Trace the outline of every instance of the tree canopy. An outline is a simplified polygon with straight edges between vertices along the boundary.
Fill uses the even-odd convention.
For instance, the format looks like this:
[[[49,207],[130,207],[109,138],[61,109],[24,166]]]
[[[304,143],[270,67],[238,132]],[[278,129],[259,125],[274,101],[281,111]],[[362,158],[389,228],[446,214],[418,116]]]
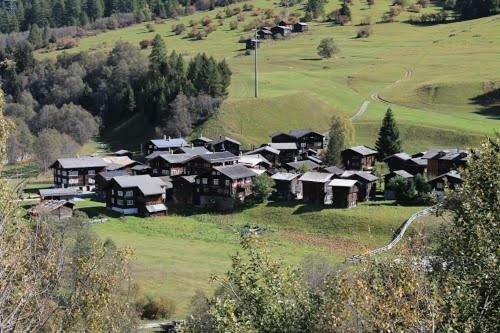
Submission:
[[[341,116],[335,116],[332,120],[332,122],[329,133],[329,137],[327,149],[325,156],[325,164],[333,166],[340,166],[342,161],[341,156],[341,152],[353,143],[355,134],[354,133],[354,128],[352,125],[351,121]]]

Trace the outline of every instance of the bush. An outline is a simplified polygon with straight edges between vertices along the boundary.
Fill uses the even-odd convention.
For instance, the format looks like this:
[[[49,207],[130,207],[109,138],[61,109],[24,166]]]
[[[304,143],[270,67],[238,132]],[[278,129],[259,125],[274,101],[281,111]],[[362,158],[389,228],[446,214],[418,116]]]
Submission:
[[[245,11],[252,11],[254,7],[254,5],[252,4],[245,3],[242,8],[244,12]]]
[[[57,41],[56,46],[57,44],[57,49],[61,49],[59,50],[66,49],[70,49],[78,46],[79,44],[79,40],[74,38],[65,38]]]
[[[264,173],[264,174],[258,176],[254,178],[252,185],[252,190],[253,198],[258,202],[263,202],[267,200],[270,196],[274,190],[275,182],[268,174]]]
[[[369,25],[360,28],[357,33],[357,38],[367,38],[373,34],[373,28]]]
[[[399,5],[392,5],[390,11],[390,16],[395,17],[400,15],[403,10],[403,8]]]
[[[136,301],[136,308],[142,319],[147,319],[151,320],[160,319],[167,319],[171,317],[175,311],[176,307],[174,301],[168,298],[164,297],[155,297],[148,295],[140,298]]]
[[[393,5],[397,5],[403,7],[407,7],[409,4],[409,0],[393,0]]]
[[[149,23],[147,24],[145,25],[147,26],[145,26],[149,33],[150,32],[155,32],[155,28],[153,24]]]
[[[212,23],[212,19],[210,17],[206,16],[201,20],[201,24],[204,26],[207,26],[211,24]]]
[[[172,32],[173,32],[177,35],[179,35],[183,33],[186,29],[185,25],[182,23],[180,23],[176,25],[172,28]]]
[[[415,4],[411,4],[408,8],[408,11],[411,12],[418,13],[420,12],[422,8],[421,5],[414,3]]]
[[[241,13],[240,15],[239,13],[237,20],[241,22],[245,21],[246,17],[247,16],[243,13]]]
[[[370,25],[372,24],[372,20],[370,16],[367,16],[361,20],[360,25]]]
[[[229,25],[230,29],[232,30],[236,30],[238,27],[238,22],[236,21],[231,21]]]
[[[139,44],[141,49],[145,49],[149,48],[152,44],[152,40],[148,39],[147,39],[140,41],[140,43]]]
[[[427,8],[430,4],[430,0],[417,0],[417,4],[421,6],[423,8]]]

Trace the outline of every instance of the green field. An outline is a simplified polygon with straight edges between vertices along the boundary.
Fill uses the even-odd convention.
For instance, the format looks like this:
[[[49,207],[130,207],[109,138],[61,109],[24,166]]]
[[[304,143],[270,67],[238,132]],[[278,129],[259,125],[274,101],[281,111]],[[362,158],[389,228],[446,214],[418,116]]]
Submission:
[[[272,202],[247,208],[241,211],[228,214],[191,213],[152,218],[127,217],[121,218],[116,216],[104,223],[93,226],[94,230],[104,239],[109,237],[121,246],[129,246],[135,250],[133,270],[137,282],[148,292],[165,295],[175,300],[177,305],[177,317],[185,315],[190,300],[196,289],[212,290],[214,286],[209,283],[210,274],[222,274],[229,267],[231,255],[240,250],[239,242],[241,233],[246,231],[248,226],[264,228],[263,238],[267,241],[272,254],[290,264],[299,264],[309,256],[321,256],[336,264],[341,264],[348,255],[363,253],[368,250],[386,243],[391,240],[393,234],[410,215],[421,208],[397,206],[390,202],[383,202],[364,203],[355,209],[345,210],[305,206],[301,204],[284,204]],[[101,214],[110,215],[102,203],[91,201],[84,201],[77,204],[78,208],[92,217]],[[437,226],[438,219],[430,217],[426,222],[426,226]]]
[[[371,98],[377,92],[379,97],[390,102],[400,126],[406,150],[412,151],[439,146],[470,146],[483,137],[499,129],[500,105],[482,105],[473,99],[497,87],[500,83],[500,42],[500,17],[496,16],[470,21],[429,26],[418,26],[400,22],[374,24],[374,35],[367,39],[355,39],[359,21],[368,15],[376,23],[389,8],[390,1],[380,0],[370,10],[364,1],[356,1],[352,7],[354,24],[342,27],[323,22],[312,22],[308,33],[298,34],[287,40],[269,41],[260,48],[260,99],[253,99],[253,56],[244,55],[244,44],[238,43],[239,37],[249,35],[242,28],[254,18],[250,13],[234,32],[229,29],[229,23],[237,18],[226,18],[221,26],[204,41],[192,41],[183,35],[177,36],[171,32],[171,27],[179,22],[184,23],[207,16],[214,18],[219,9],[155,25],[156,31],[150,34],[143,24],[82,39],[79,47],[69,51],[110,49],[117,40],[125,40],[137,45],[142,39],[151,39],[157,32],[164,37],[169,50],[176,50],[188,58],[201,50],[219,59],[225,58],[232,68],[233,76],[229,95],[218,114],[194,132],[213,136],[225,133],[247,144],[258,144],[268,141],[270,133],[300,126],[325,131],[332,116],[339,113],[348,116],[355,114],[365,99],[371,101],[366,113],[355,122],[358,143],[373,144],[378,127],[387,105]],[[321,39],[332,36],[342,51],[337,57],[329,60],[320,60],[316,54],[316,47]],[[272,1],[252,1],[256,7],[280,9]],[[142,138],[139,132],[136,140],[126,143],[136,149]],[[327,12],[337,7],[340,1],[332,1],[326,6]],[[414,15],[404,11],[400,16],[401,22]],[[422,10],[428,12],[438,10],[433,6]],[[301,6],[297,5],[290,10],[301,12]],[[55,51],[38,56],[55,56]],[[407,71],[408,76],[395,85]]]

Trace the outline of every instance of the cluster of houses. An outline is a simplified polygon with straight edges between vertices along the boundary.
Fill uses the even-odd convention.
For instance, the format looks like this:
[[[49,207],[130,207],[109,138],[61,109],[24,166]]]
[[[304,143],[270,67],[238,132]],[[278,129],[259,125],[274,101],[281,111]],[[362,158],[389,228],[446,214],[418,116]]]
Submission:
[[[246,49],[254,49],[260,46],[260,42],[264,40],[270,39],[274,39],[278,36],[283,37],[287,37],[294,33],[300,33],[308,31],[308,24],[304,22],[295,22],[292,20],[281,20],[276,26],[268,27],[262,27],[257,30],[257,38],[254,38],[246,40]]]
[[[320,133],[304,129],[297,129],[289,132],[272,133],[270,142],[246,151],[241,149],[241,143],[231,138],[222,136],[216,139],[200,136],[189,142],[183,138],[166,138],[150,140],[143,145],[146,152],[143,164],[133,159],[129,151],[121,150],[108,157],[90,157],[60,158],[52,164],[55,188],[40,190],[41,203],[31,211],[35,215],[41,212],[66,217],[72,207],[71,200],[76,197],[94,196],[105,202],[108,209],[124,214],[135,214],[144,216],[165,215],[169,204],[187,204],[224,210],[232,209],[252,195],[252,185],[256,177],[265,173],[275,181],[274,197],[278,200],[302,200],[306,203],[325,205],[340,208],[354,208],[358,202],[374,198],[379,180],[374,171],[377,151],[365,146],[350,147],[342,152],[342,166],[325,165],[323,161],[326,138]],[[429,183],[436,192],[442,192],[446,186],[452,186],[461,182],[459,171],[467,162],[467,151],[458,150],[432,150],[413,155],[402,153],[394,154],[384,160],[390,171],[384,178],[385,183],[395,176],[411,179],[418,174],[426,175]]]

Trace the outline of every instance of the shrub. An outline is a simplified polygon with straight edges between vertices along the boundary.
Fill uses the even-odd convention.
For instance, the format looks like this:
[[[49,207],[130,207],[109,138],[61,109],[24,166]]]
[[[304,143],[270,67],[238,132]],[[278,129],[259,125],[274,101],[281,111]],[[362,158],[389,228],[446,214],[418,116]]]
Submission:
[[[242,8],[244,12],[245,11],[252,11],[254,7],[254,5],[252,4],[245,3]]]
[[[185,25],[182,23],[180,23],[174,26],[173,25],[172,32],[173,32],[177,35],[179,35],[183,33],[186,29]]]
[[[372,20],[370,16],[367,16],[365,17],[361,20],[360,25],[370,25],[372,24]]]
[[[340,51],[338,47],[336,45],[333,39],[334,38],[325,38],[324,40],[323,38],[317,48],[318,55],[322,57],[323,58],[330,58],[334,55]]]
[[[240,13],[242,14],[239,14],[237,20],[241,22],[245,21],[246,15],[244,13]]]
[[[140,41],[140,43],[139,44],[141,49],[145,49],[149,48],[152,44],[152,40],[148,39],[147,39]]]
[[[150,32],[155,32],[155,28],[153,24],[149,23],[147,24],[145,25],[147,26],[145,26],[149,33]]]
[[[218,12],[215,17],[217,19],[222,19],[224,18],[224,14],[222,12]]]
[[[224,19],[219,19],[218,22],[219,26],[223,26],[224,24]]]
[[[400,5],[392,5],[390,11],[390,16],[394,17],[399,16],[403,9]]]
[[[409,0],[393,0],[393,5],[397,5],[403,7],[407,7],[409,4]]]
[[[264,174],[258,176],[254,178],[252,185],[252,191],[254,199],[258,202],[263,202],[267,200],[273,192],[275,183],[274,181],[268,174],[264,173]]]
[[[416,3],[413,3],[415,4],[411,4],[408,8],[408,11],[411,12],[418,13],[420,12],[422,7],[420,7],[422,6]]]
[[[367,38],[373,34],[373,29],[369,24],[368,26],[364,26],[359,29],[357,33],[357,38]]]
[[[236,30],[238,27],[238,22],[236,21],[231,21],[229,25],[230,29],[232,30]]]
[[[216,26],[211,24],[209,25],[207,25],[204,30],[206,32],[206,36],[207,35],[217,30]]]
[[[64,39],[57,40],[56,45],[57,45],[57,49],[70,49],[78,46],[79,44],[79,40],[74,38],[62,38]]]
[[[136,301],[136,308],[142,319],[147,319],[151,320],[160,319],[167,319],[171,317],[175,311],[176,307],[174,301],[168,298],[164,297],[155,297],[147,295],[140,298]]]
[[[421,6],[422,8],[426,8],[430,5],[430,1],[428,0],[417,0],[417,4]]]
[[[204,26],[207,26],[211,24],[212,23],[212,19],[210,17],[206,16],[201,20],[201,24]]]

